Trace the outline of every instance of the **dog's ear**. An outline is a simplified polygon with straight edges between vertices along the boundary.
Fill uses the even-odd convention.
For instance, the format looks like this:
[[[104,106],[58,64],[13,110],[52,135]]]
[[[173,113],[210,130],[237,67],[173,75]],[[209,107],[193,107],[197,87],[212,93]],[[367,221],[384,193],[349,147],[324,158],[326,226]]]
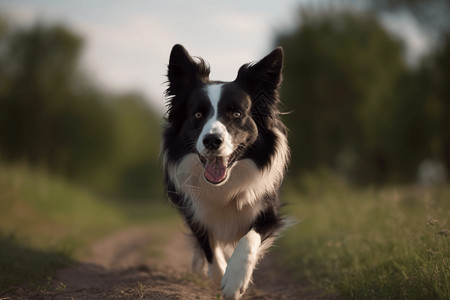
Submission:
[[[198,63],[194,61],[185,48],[181,45],[177,44],[172,49],[170,56],[167,75],[169,82],[169,87],[166,93],[170,96],[175,96],[183,93],[192,88],[199,83],[208,81],[209,75],[209,68],[200,57]]]
[[[167,99],[166,103],[168,108],[167,115],[167,119],[168,121],[174,129],[179,129],[180,124],[177,125],[177,120],[182,120],[186,111],[186,101],[187,97],[192,90],[202,84],[207,82],[209,78],[210,69],[203,59],[200,58],[196,61],[193,59],[182,45],[177,44],[172,49],[170,56],[167,75],[168,79],[168,87],[165,92]]]
[[[238,71],[238,75],[235,81],[239,84],[249,93],[252,100],[252,112],[253,118],[256,122],[258,128],[262,129],[273,126],[276,123],[278,111],[277,107],[279,102],[279,94],[278,92],[282,78],[283,53],[283,49],[280,47],[274,50],[260,61],[252,64],[243,65]]]
[[[263,93],[277,101],[277,94],[282,78],[281,70],[282,71],[284,53],[282,48],[278,47],[265,57],[258,62],[244,65],[239,69],[236,81],[243,85],[250,93],[254,97],[259,94]]]

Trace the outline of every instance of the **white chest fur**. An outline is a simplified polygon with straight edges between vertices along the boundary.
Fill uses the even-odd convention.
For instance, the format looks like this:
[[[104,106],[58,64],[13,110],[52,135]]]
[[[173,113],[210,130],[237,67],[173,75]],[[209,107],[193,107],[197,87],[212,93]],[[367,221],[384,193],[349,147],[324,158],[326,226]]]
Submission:
[[[212,232],[217,240],[227,243],[235,242],[250,229],[251,224],[265,206],[260,200],[265,194],[274,192],[278,187],[282,178],[289,153],[285,136],[276,131],[279,140],[277,149],[268,168],[260,170],[251,159],[239,160],[230,171],[227,181],[219,185],[214,185],[206,181],[204,177],[204,169],[197,155],[193,153],[187,155],[178,163],[167,163],[166,168],[169,176],[176,188],[188,201],[195,219]]]
[[[191,206],[195,219],[208,229],[215,237],[218,240],[226,243],[235,242],[250,229],[251,224],[263,207],[261,203],[257,200],[263,190],[254,190],[260,186],[254,184],[261,178],[261,173],[251,160],[246,159],[238,162],[232,169],[228,181],[220,185],[214,185],[207,182],[204,177],[204,170],[196,154],[189,154],[176,166],[168,166],[169,174],[177,189],[184,195]]]
[[[251,225],[262,209],[262,202],[254,201],[253,205],[247,204],[252,201],[243,198],[249,195],[239,195],[231,200],[224,206],[218,206],[214,203],[215,199],[200,199],[194,203],[194,218],[201,223],[212,233],[216,240],[225,243],[233,243],[238,241],[250,229]],[[243,204],[241,203],[246,203],[241,207],[237,207]]]

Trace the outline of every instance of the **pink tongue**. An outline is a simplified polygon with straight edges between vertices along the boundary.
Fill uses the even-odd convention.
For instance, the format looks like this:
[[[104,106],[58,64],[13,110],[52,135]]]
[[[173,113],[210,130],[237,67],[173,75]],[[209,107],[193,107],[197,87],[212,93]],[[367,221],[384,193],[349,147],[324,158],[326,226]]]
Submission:
[[[212,183],[218,183],[222,181],[226,176],[226,170],[225,159],[221,157],[214,157],[209,159],[208,160],[208,161],[205,168],[205,175],[206,179]]]

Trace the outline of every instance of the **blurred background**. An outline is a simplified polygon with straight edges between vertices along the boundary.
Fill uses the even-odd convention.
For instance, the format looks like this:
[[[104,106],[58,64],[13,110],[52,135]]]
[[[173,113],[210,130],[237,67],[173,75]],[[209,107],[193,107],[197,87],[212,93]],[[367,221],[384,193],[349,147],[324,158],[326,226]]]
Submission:
[[[153,199],[162,197],[161,165],[158,155],[164,105],[165,73],[171,46],[181,42],[192,54],[204,57],[212,66],[211,79],[233,80],[240,65],[260,58],[277,45],[283,46],[286,54],[282,92],[283,109],[292,113],[284,118],[289,127],[293,158],[289,176],[292,180],[307,172],[328,168],[354,184],[426,183],[445,183],[450,165],[449,69],[450,63],[450,23],[448,1],[279,1],[273,4],[254,2],[223,2],[139,1],[130,5],[122,1],[72,2],[71,1],[0,1],[0,156],[3,163],[20,163],[74,180],[104,195],[127,199]]]
[[[0,0],[0,179],[0,209],[16,219],[3,218],[2,227],[17,232],[16,220],[30,220],[30,215],[22,216],[23,206],[34,206],[17,203],[37,191],[42,205],[51,193],[54,181],[75,186],[104,203],[160,203],[164,201],[160,147],[161,126],[165,112],[164,97],[167,64],[171,47],[177,43],[183,44],[193,56],[202,56],[212,67],[211,79],[232,81],[242,64],[261,58],[276,46],[285,47],[284,81],[281,92],[285,120],[290,131],[289,141],[293,152],[286,188],[298,192],[308,188],[309,176],[332,176],[355,188],[398,186],[441,186],[447,183],[450,164],[450,2],[446,0],[389,0],[339,1],[313,0],[247,1],[102,1]],[[63,194],[54,201],[72,208],[68,193]],[[43,177],[46,184],[38,184]]]

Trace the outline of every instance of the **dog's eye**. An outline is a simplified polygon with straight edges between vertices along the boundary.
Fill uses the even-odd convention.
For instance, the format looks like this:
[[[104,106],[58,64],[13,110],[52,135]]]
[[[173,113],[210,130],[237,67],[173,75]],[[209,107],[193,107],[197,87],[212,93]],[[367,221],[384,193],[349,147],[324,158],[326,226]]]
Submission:
[[[202,117],[202,113],[200,112],[196,112],[194,116],[195,116],[196,119],[200,119]]]
[[[240,118],[242,115],[242,113],[238,111],[234,111],[236,112],[232,112],[234,113],[232,114],[233,118]]]

